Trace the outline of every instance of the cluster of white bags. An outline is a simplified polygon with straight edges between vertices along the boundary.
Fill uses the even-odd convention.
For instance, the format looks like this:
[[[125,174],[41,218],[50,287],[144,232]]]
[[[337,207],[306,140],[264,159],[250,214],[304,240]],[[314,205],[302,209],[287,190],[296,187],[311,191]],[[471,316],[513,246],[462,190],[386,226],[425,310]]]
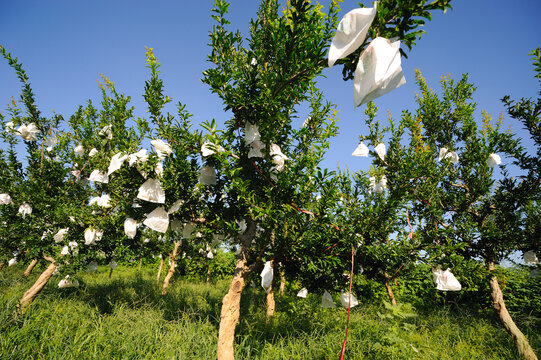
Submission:
[[[405,79],[401,68],[400,41],[391,41],[381,37],[376,37],[361,54],[357,66],[354,77],[354,106],[359,106],[375,99],[391,91],[405,83]],[[370,26],[376,15],[376,7],[372,8],[363,8],[352,10],[345,15],[340,22],[335,36],[332,41],[328,56],[329,67],[332,67],[337,60],[348,56],[363,44]]]

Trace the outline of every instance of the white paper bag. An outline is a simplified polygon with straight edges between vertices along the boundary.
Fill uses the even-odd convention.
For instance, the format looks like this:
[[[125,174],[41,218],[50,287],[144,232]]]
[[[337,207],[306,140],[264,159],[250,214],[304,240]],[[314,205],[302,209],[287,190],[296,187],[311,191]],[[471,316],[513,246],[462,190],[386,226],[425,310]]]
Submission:
[[[435,269],[437,270],[433,270],[433,277],[436,284],[438,290],[445,291],[461,291],[461,285],[453,274],[448,269],[444,271],[440,269]]]
[[[400,41],[391,42],[385,38],[376,37],[363,52],[360,57],[355,73],[354,80],[354,104],[356,107],[373,100],[397,88],[406,82],[401,68],[400,45]]]
[[[348,309],[350,300],[349,295],[350,295],[349,292],[341,292],[340,297],[341,304],[344,308]],[[358,305],[358,301],[352,293],[351,295],[351,307],[357,306]]]
[[[261,281],[261,285],[263,288],[267,293],[270,291],[273,279],[273,269],[270,261],[267,261],[261,274],[260,275],[262,279]]]
[[[335,308],[336,306],[329,292],[325,290],[322,296],[322,300],[321,305],[322,308]]]
[[[352,53],[360,47],[364,41],[369,28],[376,14],[376,7],[372,8],[359,8],[351,11],[344,15],[339,24],[337,30],[330,47],[328,57],[328,63],[330,69],[337,60],[345,57]]]

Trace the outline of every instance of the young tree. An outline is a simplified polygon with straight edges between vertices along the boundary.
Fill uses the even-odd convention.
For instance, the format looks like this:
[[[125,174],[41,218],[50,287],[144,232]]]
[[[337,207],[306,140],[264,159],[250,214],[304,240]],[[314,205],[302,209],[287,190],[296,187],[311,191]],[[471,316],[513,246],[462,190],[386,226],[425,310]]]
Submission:
[[[313,176],[331,136],[335,133],[334,116],[331,105],[324,103],[315,80],[327,64],[326,52],[337,24],[338,3],[332,0],[326,15],[321,11],[322,7],[303,0],[288,1],[283,15],[279,15],[277,0],[263,0],[256,19],[251,22],[248,48],[243,47],[241,33],[228,31],[226,17],[228,5],[224,0],[216,0],[213,18],[217,21],[210,35],[212,50],[208,60],[215,66],[205,71],[203,80],[222,100],[226,109],[233,113],[223,132],[216,131],[211,124],[207,124],[211,142],[226,149],[209,160],[206,169],[214,174],[215,168],[219,172],[217,183],[225,193],[226,201],[216,221],[234,237],[235,220],[247,226],[231,241],[238,249],[236,270],[229,290],[223,300],[218,345],[218,359],[233,359],[234,330],[238,320],[240,299],[246,278],[264,257],[271,261],[273,251],[272,239],[276,242],[277,223],[289,210],[292,202],[301,208],[305,205],[296,199],[306,199],[307,195],[300,192],[308,177]],[[387,38],[398,37],[410,48],[421,33],[416,28],[423,23],[422,18],[430,18],[430,10],[447,8],[449,1],[440,1],[427,4],[423,1],[407,1],[398,6],[389,0],[378,3],[378,11],[369,38],[383,37]],[[315,129],[323,129],[318,133],[294,129],[293,121],[302,102],[309,102],[311,109],[308,122],[313,122]],[[351,79],[360,52],[368,46],[365,41],[358,45],[358,50],[345,59],[337,62],[345,65],[344,75]]]

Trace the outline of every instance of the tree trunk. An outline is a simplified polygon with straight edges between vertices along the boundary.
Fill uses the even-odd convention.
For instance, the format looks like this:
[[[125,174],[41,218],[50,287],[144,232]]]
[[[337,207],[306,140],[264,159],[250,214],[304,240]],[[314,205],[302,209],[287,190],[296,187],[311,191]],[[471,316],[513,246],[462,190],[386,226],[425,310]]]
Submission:
[[[1,260],[3,261],[0,261],[0,270],[2,270],[6,263],[5,260]]]
[[[210,282],[211,272],[211,268],[209,263],[207,273],[206,283],[209,284]]]
[[[279,272],[280,278],[279,295],[281,297],[283,296],[286,283],[285,278],[284,271],[280,268]]]
[[[273,316],[275,312],[275,306],[274,287],[272,283],[269,290],[267,294],[266,299],[267,306],[266,313],[267,320],[268,322],[269,318]]]
[[[161,276],[161,272],[163,267],[164,261],[163,256],[160,262],[157,275],[156,280],[159,282]]]
[[[57,267],[55,263],[51,262],[47,268],[40,276],[36,281],[32,287],[25,293],[19,302],[18,309],[19,307],[19,314],[23,314],[28,306],[32,303],[33,300],[37,295],[43,288],[47,283],[56,269]]]
[[[386,279],[385,282],[385,284],[391,305],[397,305],[397,303],[393,292],[389,282],[389,279]]]
[[[275,312],[275,306],[274,287],[275,279],[273,276],[273,280],[271,283],[270,288],[267,294],[266,299],[267,308],[266,309],[266,316],[268,322],[269,318],[273,316]],[[275,270],[274,262],[273,258],[271,261],[270,259],[271,267]]]
[[[36,265],[37,265],[38,261],[37,259],[33,259],[23,274],[24,277],[26,277],[30,276],[31,273]]]
[[[162,295],[166,295],[170,280],[174,274],[176,265],[176,261],[178,250],[180,245],[180,241],[176,241],[175,243],[174,241],[174,248],[172,254],[170,255],[171,261],[170,267],[168,272],[164,280],[164,282],[162,288]]]
[[[113,270],[111,267],[109,274],[109,279],[111,279],[112,278]]]
[[[507,309],[504,301],[502,292],[496,275],[492,275],[490,279],[491,296],[493,301],[493,306],[507,331],[511,334],[520,355],[527,360],[538,360],[526,337],[519,329],[514,322]],[[488,265],[491,272],[495,271],[495,266],[494,262],[489,262]]]
[[[234,360],[234,348],[235,328],[239,318],[240,312],[240,305],[241,295],[245,285],[246,279],[252,269],[247,265],[248,251],[248,247],[255,235],[255,224],[251,219],[247,223],[247,228],[245,232],[239,236],[239,241],[241,246],[237,255],[236,268],[229,290],[223,299],[221,313],[221,319],[219,329],[219,333],[217,355],[218,360]]]

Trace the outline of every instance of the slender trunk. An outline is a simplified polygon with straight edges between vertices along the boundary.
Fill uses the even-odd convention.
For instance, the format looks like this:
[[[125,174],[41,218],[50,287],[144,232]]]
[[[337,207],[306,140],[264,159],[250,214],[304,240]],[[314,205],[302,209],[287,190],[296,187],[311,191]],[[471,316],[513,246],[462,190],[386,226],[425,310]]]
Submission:
[[[3,261],[0,261],[0,270],[2,270],[6,263],[5,260],[1,260]]]
[[[31,288],[27,291],[25,293],[19,302],[18,309],[19,307],[19,314],[23,314],[28,306],[29,306],[37,295],[43,288],[47,283],[56,269],[57,267],[55,263],[51,262],[47,268],[39,277]]]
[[[211,268],[209,263],[207,273],[206,283],[209,284],[210,282],[211,272]]]
[[[275,311],[275,302],[274,289],[274,285],[275,281],[273,276],[273,280],[271,283],[270,288],[267,294],[266,299],[267,308],[266,309],[266,315],[267,321],[274,315]],[[275,267],[274,264],[274,260],[270,260],[271,266],[274,271]]]
[[[111,267],[109,274],[109,279],[111,279],[112,278],[113,270]]]
[[[37,259],[33,259],[23,274],[24,277],[26,277],[30,276],[31,273],[38,262],[38,260]]]
[[[142,265],[142,257],[140,257],[139,266],[138,267],[138,271],[141,271]]]
[[[175,243],[174,241],[174,248],[172,254],[170,255],[171,261],[170,267],[168,272],[164,280],[164,282],[162,288],[162,295],[166,295],[170,280],[174,274],[176,265],[176,261],[178,250],[180,245],[180,241],[176,241]]]
[[[389,282],[389,279],[386,279],[385,282],[385,284],[389,298],[390,299],[391,305],[397,305],[397,303],[393,292]]]
[[[269,290],[267,294],[266,299],[267,306],[266,313],[267,321],[274,315],[275,311],[275,306],[274,287],[272,283]]]
[[[229,290],[223,299],[221,313],[221,319],[219,329],[219,333],[217,355],[218,360],[234,360],[234,350],[235,328],[239,318],[240,312],[240,305],[241,295],[245,285],[246,279],[252,269],[247,265],[248,251],[248,247],[255,235],[255,223],[249,219],[246,231],[238,237],[241,246],[237,255],[236,268]]]
[[[163,267],[164,261],[163,256],[160,262],[157,275],[156,280],[159,282],[161,276],[161,272]]]
[[[280,278],[279,295],[281,297],[283,296],[286,283],[285,278],[284,271],[280,268],[279,272]]]
[[[507,309],[504,301],[502,292],[496,275],[492,275],[490,279],[491,297],[493,302],[493,306],[507,331],[511,334],[520,355],[527,360],[538,360],[526,337],[519,329],[514,322]],[[495,271],[495,266],[494,262],[489,262],[488,265],[491,272]]]

